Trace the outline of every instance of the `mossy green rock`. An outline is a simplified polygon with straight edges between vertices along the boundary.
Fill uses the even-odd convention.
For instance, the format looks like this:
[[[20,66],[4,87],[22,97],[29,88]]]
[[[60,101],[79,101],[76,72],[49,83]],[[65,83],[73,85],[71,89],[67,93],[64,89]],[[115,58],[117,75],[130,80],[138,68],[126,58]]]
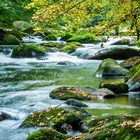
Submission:
[[[140,62],[140,56],[134,56],[136,57],[132,57],[128,59],[123,61],[123,62],[120,63],[121,66],[127,69],[129,69],[133,67],[133,66],[139,62]]]
[[[36,112],[32,112],[23,122],[21,125],[21,127],[32,127],[36,126],[41,127],[52,127],[59,131],[61,131],[61,128],[63,124],[69,124],[74,129],[78,129],[78,124],[82,119],[87,117],[90,116],[87,112],[82,109],[69,107],[56,107],[52,108],[49,108],[49,109]]]
[[[109,59],[104,59],[102,62],[99,66],[96,72],[95,71],[95,76],[98,77],[102,77],[117,76],[125,76],[128,72],[128,70],[120,66],[117,62],[118,61],[116,61],[112,59],[108,58]]]
[[[140,62],[136,64],[135,64],[130,70],[128,74],[126,79],[127,83],[129,86],[129,90],[132,91],[140,91]]]
[[[70,137],[70,136],[63,134],[59,132],[54,129],[47,128],[44,128],[40,129],[36,131],[35,131],[30,135],[28,136],[26,140],[65,140]]]
[[[73,36],[72,34],[68,33],[67,33],[61,37],[62,42],[63,41],[66,41]]]
[[[140,46],[140,39],[139,39],[136,44],[139,48]]]
[[[4,45],[19,45],[20,43],[20,41],[16,36],[12,35],[6,35],[3,39],[3,41],[2,41]]]
[[[63,47],[60,49],[60,51],[68,53],[72,53],[78,48],[83,47],[83,45],[77,42],[71,42],[69,43],[68,43]]]
[[[99,88],[107,88],[114,92],[115,94],[128,93],[128,85],[125,83],[111,82],[102,82],[99,84]]]
[[[95,100],[99,98],[100,97],[105,97],[105,96],[110,94],[111,95],[113,94],[105,89],[103,90],[102,91],[95,88],[85,87],[86,88],[74,87],[60,87],[58,88],[57,88],[51,91],[50,96],[51,98],[63,100],[73,99],[82,100]]]
[[[70,42],[74,42],[87,43],[98,43],[102,41],[102,40],[100,37],[96,37],[92,35],[74,35],[74,36],[68,39],[67,41]]]
[[[78,136],[70,138],[69,140],[74,140],[72,139],[79,140],[107,140],[105,139],[112,140],[135,140],[140,139],[140,122],[139,118],[137,118],[129,116],[104,116],[106,117],[96,118],[89,118],[85,120],[84,120],[83,124],[87,124],[86,125],[87,130],[84,131],[88,132],[80,136],[79,134],[79,137],[81,138],[77,139],[78,137]]]
[[[21,45],[13,49],[12,56],[12,57],[16,58],[23,57],[36,57],[44,55],[46,50],[42,47],[38,45],[34,44],[24,44],[22,45]]]
[[[128,39],[124,39],[120,40],[110,45],[129,45],[130,44],[130,40]]]
[[[57,38],[54,34],[50,34],[44,37],[46,40],[53,41],[57,40]]]

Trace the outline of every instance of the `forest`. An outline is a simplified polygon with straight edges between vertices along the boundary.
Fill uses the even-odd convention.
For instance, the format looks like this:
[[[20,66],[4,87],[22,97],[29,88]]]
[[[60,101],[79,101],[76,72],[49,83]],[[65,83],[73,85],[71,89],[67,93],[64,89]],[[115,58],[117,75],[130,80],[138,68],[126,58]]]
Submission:
[[[140,140],[140,0],[0,0],[0,140]]]

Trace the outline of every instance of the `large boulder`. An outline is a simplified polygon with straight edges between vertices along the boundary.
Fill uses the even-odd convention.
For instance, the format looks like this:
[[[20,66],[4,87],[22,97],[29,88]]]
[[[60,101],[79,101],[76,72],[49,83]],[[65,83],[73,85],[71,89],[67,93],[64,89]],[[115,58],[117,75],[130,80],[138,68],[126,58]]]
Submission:
[[[129,90],[132,91],[140,91],[140,62],[138,63],[131,68],[127,76],[126,80],[129,87]]]
[[[80,58],[89,59],[95,59],[100,60],[110,58],[117,60],[123,60],[127,59],[131,57],[138,56],[140,56],[140,49],[132,48],[125,47],[121,47],[119,48],[115,47],[113,48],[105,48],[101,50],[97,51],[97,53],[92,52],[92,51],[85,53],[79,55]]]
[[[130,39],[122,39],[120,40],[119,40],[111,44],[112,45],[129,45],[130,43]]]
[[[16,36],[12,35],[6,35],[3,39],[2,44],[7,45],[19,45],[20,43],[20,41]]]
[[[44,55],[46,50],[41,46],[34,44],[25,44],[21,45],[13,49],[12,56],[12,57],[16,58],[25,57],[30,57],[28,58],[32,57],[36,57],[43,56]]]
[[[127,69],[129,69],[133,67],[133,66],[139,62],[140,62],[140,56],[135,56],[130,58],[126,60],[125,60],[119,64],[121,65],[121,66]]]
[[[99,88],[107,88],[114,92],[115,94],[128,93],[128,85],[124,83],[112,82],[102,82],[99,84]]]
[[[61,87],[57,88],[51,91],[50,96],[51,98],[63,100],[73,99],[82,100],[95,100],[99,98],[100,97],[107,98],[107,95],[109,98],[109,95],[113,95],[111,94],[113,93],[106,90],[105,89],[101,91],[101,90],[94,88],[87,87],[83,88],[77,87]]]
[[[71,125],[71,127],[73,130],[77,130],[80,129],[80,121],[84,119],[85,118],[91,116],[84,110],[79,108],[73,107],[56,107],[52,108],[48,108],[50,109],[34,112],[32,112],[23,122],[20,127],[32,127],[36,126],[41,127],[50,127],[62,132],[63,132],[64,123],[65,124]]]
[[[99,66],[96,72],[95,71],[95,76],[97,77],[101,77],[116,76],[125,76],[128,72],[128,70],[120,66],[117,62],[118,61],[116,61],[112,59],[108,58],[109,59],[104,59],[100,65]]]
[[[26,140],[65,140],[70,137],[70,136],[63,134],[59,132],[54,129],[46,128],[42,128],[38,130],[33,132],[32,134],[28,136]]]

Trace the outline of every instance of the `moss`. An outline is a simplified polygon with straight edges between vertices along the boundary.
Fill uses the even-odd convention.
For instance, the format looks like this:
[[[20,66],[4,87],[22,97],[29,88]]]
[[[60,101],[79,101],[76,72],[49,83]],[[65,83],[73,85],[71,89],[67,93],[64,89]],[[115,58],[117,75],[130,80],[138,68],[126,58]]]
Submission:
[[[73,53],[77,48],[82,47],[83,47],[83,45],[77,42],[69,42],[71,43],[67,43],[64,47],[60,49],[60,51],[69,53]]]
[[[61,40],[66,41],[73,36],[72,34],[68,33],[64,34],[61,38]]]
[[[57,40],[57,38],[54,34],[50,34],[44,37],[45,39],[50,41],[51,40]]]
[[[137,46],[140,47],[140,40],[137,41]]]
[[[51,48],[60,48],[64,47],[64,44],[55,42],[50,42],[42,44],[42,46],[48,47]]]
[[[34,132],[30,135],[28,136],[26,140],[63,140],[61,139],[65,140],[70,137],[70,136],[63,134],[53,129],[45,128],[41,128],[43,129],[40,129]]]
[[[117,94],[124,93],[128,93],[128,85],[124,83],[112,82],[101,82],[99,86],[99,88],[107,88],[111,90],[112,91]]]
[[[16,36],[12,35],[6,35],[3,40],[4,41],[2,41],[4,45],[19,45],[20,43],[20,41]]]
[[[64,100],[71,99],[84,100],[88,100],[97,99],[99,95],[95,94],[92,94],[91,91],[88,90],[84,88],[68,87],[59,87],[59,88],[52,90],[50,94],[50,97],[56,99]]]
[[[87,43],[98,43],[102,41],[102,39],[98,37],[93,36],[89,34],[85,34],[87,35],[75,35],[67,40],[69,42],[74,42]]]
[[[69,124],[71,125],[73,129],[76,129],[78,126],[78,124],[81,120],[82,119],[88,116],[89,116],[89,114],[83,110],[77,108],[63,107],[53,107],[55,108],[50,108],[46,110],[44,110],[37,112],[32,112],[23,122],[21,126],[22,127],[30,127],[37,126],[42,127],[46,126],[48,127],[52,127],[60,131],[61,131],[61,127],[64,123]]]
[[[45,49],[42,47],[38,45],[32,44],[25,44],[18,46],[18,47],[13,49],[12,56],[12,57],[16,57],[14,58],[19,57],[34,57],[34,54],[32,53],[35,53],[35,56],[42,55],[46,54],[45,53]]]

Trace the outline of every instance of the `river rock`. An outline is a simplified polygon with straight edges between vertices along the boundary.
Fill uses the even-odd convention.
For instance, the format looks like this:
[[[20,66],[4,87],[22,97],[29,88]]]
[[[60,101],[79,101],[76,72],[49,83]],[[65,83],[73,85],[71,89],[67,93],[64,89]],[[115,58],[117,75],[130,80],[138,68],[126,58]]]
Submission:
[[[32,127],[36,126],[41,127],[51,127],[59,131],[64,131],[60,129],[63,125],[64,124],[69,124],[73,130],[77,130],[81,127],[77,124],[80,124],[80,121],[85,118],[90,116],[86,111],[80,108],[72,107],[55,107],[53,108],[49,108],[49,109],[36,112],[32,112],[23,122],[21,125],[21,127]]]
[[[28,136],[26,140],[65,140],[70,137],[70,136],[63,134],[59,132],[54,129],[50,128],[42,128],[38,130],[33,132],[32,134]]]
[[[108,59],[103,60],[101,64],[99,66],[96,72],[95,71],[95,76],[97,77],[101,77],[116,76],[125,76],[128,72],[128,70],[120,66],[117,62],[118,61],[116,61],[112,59],[108,58]]]
[[[72,66],[75,66],[76,64],[72,62],[68,61],[60,61],[62,62],[58,62],[57,65]]]
[[[140,91],[140,62],[136,64],[130,69],[130,70],[127,76],[126,80],[129,87],[129,90],[132,91]]]
[[[128,93],[128,85],[125,83],[111,82],[102,82],[99,84],[99,88],[105,88],[109,89],[115,93],[115,94]]]
[[[114,92],[107,88],[102,88],[98,89],[99,93],[100,91],[102,95],[104,93],[103,97],[104,99],[108,99],[116,97],[116,94],[115,96]]]
[[[46,51],[43,47],[35,44],[29,44],[31,43],[28,44],[24,44],[17,47],[13,49],[12,56],[12,57],[16,58],[23,57],[30,57],[28,58],[33,57],[37,57],[45,55],[45,51]]]
[[[140,49],[135,48],[121,47],[118,48],[116,47],[112,48],[105,48],[101,50],[97,51],[97,53],[92,52],[92,51],[85,53],[79,55],[80,58],[89,59],[103,60],[104,59],[111,58],[117,60],[123,60],[127,59],[131,57],[138,56],[140,56]]]
[[[12,35],[6,35],[3,39],[2,43],[5,45],[19,45],[20,43],[20,41],[16,36]]]
[[[89,107],[87,105],[75,99],[69,99],[64,103],[72,106],[81,107]]]
[[[125,60],[119,64],[121,65],[121,66],[127,69],[129,69],[133,67],[133,66],[139,62],[140,62],[140,56],[135,56],[130,58],[126,60]]]
[[[129,45],[130,43],[130,39],[122,39],[120,40],[115,42],[110,45]]]

